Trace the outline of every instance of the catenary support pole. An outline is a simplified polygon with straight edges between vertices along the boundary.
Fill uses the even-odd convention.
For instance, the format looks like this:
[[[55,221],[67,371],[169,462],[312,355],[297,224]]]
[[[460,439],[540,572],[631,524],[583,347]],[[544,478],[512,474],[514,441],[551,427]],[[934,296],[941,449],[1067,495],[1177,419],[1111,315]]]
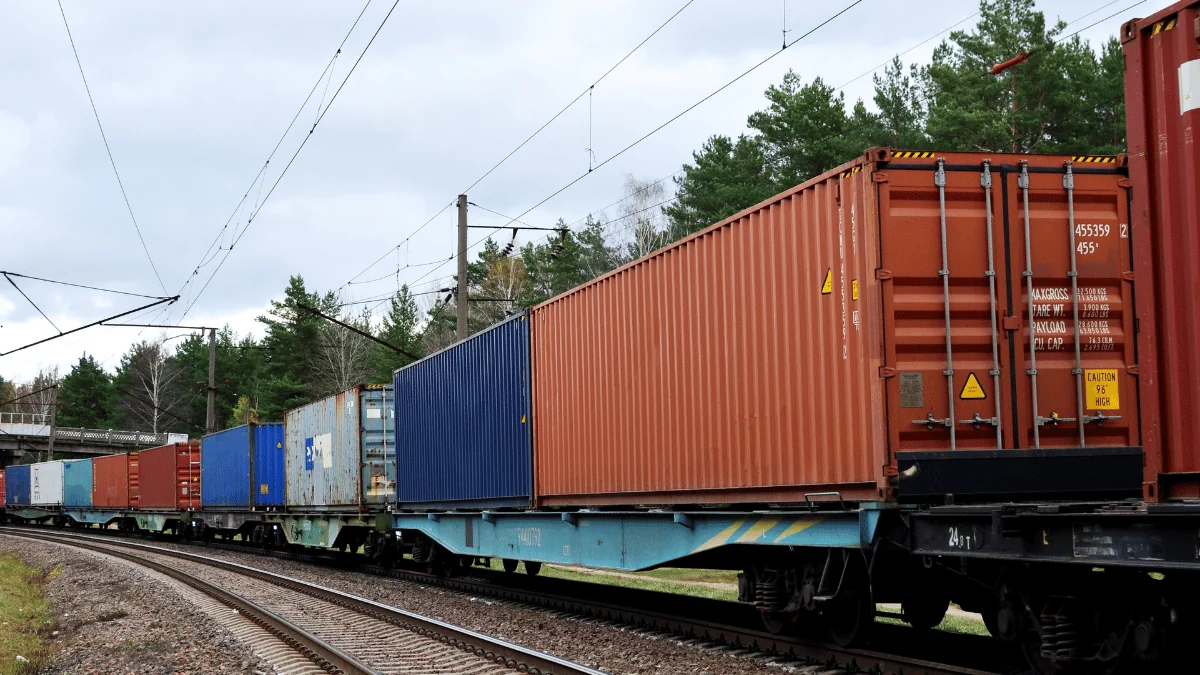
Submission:
[[[457,317],[457,339],[462,340],[468,337],[468,304],[469,306],[467,275],[467,234],[468,230],[467,221],[467,195],[459,195],[457,204],[458,208],[458,257],[457,264],[458,290],[456,299]]]
[[[49,415],[49,432],[47,442],[48,448],[47,461],[54,461],[54,446],[56,426],[56,413],[58,405],[58,388],[56,385],[52,390],[51,401]]]
[[[215,430],[215,401],[216,379],[216,353],[215,328],[209,328],[209,359],[208,382],[207,410],[206,425],[206,434],[212,434]]]

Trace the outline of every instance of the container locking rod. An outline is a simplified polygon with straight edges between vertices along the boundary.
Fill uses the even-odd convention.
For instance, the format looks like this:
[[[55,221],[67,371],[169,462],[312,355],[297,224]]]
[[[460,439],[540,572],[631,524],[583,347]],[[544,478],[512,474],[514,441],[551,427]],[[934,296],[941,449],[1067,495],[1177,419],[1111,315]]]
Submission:
[[[952,350],[949,276],[945,195],[946,179],[945,158],[938,158],[936,162],[937,167],[934,178],[935,185],[938,189],[940,217],[941,259],[941,268],[938,273],[942,280],[944,315],[946,358],[947,366],[943,373],[946,377],[947,383],[948,413],[945,421],[950,433],[950,451],[956,451],[956,429],[954,425],[955,413],[954,371]]]
[[[1081,360],[1078,281],[1073,194],[1074,188],[1074,176],[1072,170],[1072,161],[1064,162],[1065,172],[1063,178],[1063,186],[1066,191],[1068,208],[1070,255],[1070,276],[1073,313],[1074,349],[1074,367],[1072,371],[1075,377],[1077,400],[1077,416],[1080,447],[1086,447],[1085,428],[1087,421],[1084,409],[1083,384],[1083,375]]]

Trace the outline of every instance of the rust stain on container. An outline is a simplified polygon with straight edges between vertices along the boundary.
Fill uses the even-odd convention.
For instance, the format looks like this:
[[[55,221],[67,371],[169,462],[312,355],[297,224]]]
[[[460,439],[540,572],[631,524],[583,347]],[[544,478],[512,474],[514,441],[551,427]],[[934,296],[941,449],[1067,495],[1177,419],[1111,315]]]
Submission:
[[[1200,498],[1200,329],[1200,318],[1196,310],[1196,293],[1200,285],[1200,157],[1195,144],[1196,125],[1200,118],[1200,24],[1200,3],[1179,2],[1147,18],[1126,22],[1121,31],[1125,61],[1125,89],[1130,175],[1134,190],[1131,219],[1139,325],[1140,389],[1143,412],[1145,460],[1144,496],[1151,501]]]
[[[1069,196],[1063,179],[1071,157],[871,150],[862,157],[533,309],[535,484],[539,504],[555,505],[804,501],[810,493],[836,491],[844,500],[892,498],[897,451],[1026,449],[1034,446],[1034,417],[1044,418],[1036,442],[1040,448],[1136,445],[1136,401],[1126,365],[1133,363],[1128,269],[1126,194],[1113,158],[1100,158],[1101,170],[1076,170]],[[1078,335],[1081,370],[1113,371],[1123,396],[1100,403],[1077,394],[1075,350]],[[1025,274],[1024,196],[1029,198],[1033,284]],[[1038,407],[1033,409],[1029,353],[1038,358]],[[1069,252],[1079,243],[1077,287],[1072,301]],[[1019,161],[1028,161],[1029,189],[1018,189]],[[1077,423],[1081,405],[1087,418],[1106,415],[1105,423]],[[942,191],[937,187],[939,158],[946,177]],[[944,197],[946,246],[941,246]],[[954,365],[947,360],[946,330]],[[989,264],[988,207],[992,254]]]

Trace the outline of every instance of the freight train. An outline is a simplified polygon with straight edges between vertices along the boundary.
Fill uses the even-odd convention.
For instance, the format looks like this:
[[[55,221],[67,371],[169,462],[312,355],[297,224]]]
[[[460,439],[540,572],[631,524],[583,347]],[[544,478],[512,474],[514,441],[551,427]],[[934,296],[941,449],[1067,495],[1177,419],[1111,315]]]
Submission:
[[[738,570],[738,599],[755,605],[772,631],[796,630],[818,614],[833,640],[846,645],[866,640],[878,602],[900,602],[904,620],[922,630],[939,624],[951,602],[981,614],[992,635],[1021,649],[1041,672],[1163,668],[1200,622],[1200,321],[1193,310],[1200,279],[1200,167],[1190,138],[1200,102],[1200,10],[1183,3],[1123,27],[1130,154],[1119,156],[1050,156],[870,149],[851,162],[395,372],[390,385],[363,386],[287,413],[282,424],[240,426],[193,442],[105,458],[7,468],[4,500],[8,519],[174,533],[187,538],[242,537],[264,547],[307,546],[359,551],[387,565],[404,556],[443,573],[491,557],[535,575],[545,562],[633,571],[669,566]]]

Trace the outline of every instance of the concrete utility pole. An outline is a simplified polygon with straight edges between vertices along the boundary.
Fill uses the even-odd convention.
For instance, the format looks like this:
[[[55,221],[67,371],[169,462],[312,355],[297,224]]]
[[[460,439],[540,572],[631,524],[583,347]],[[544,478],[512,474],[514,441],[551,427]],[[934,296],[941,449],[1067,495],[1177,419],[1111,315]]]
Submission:
[[[458,203],[458,289],[456,301],[457,315],[457,339],[462,340],[468,337],[468,304],[469,306],[467,275],[467,234],[468,230],[467,219],[467,195],[458,195]]]
[[[215,430],[215,401],[216,379],[216,355],[215,328],[209,328],[209,363],[208,386],[207,407],[206,434],[212,434]]]

